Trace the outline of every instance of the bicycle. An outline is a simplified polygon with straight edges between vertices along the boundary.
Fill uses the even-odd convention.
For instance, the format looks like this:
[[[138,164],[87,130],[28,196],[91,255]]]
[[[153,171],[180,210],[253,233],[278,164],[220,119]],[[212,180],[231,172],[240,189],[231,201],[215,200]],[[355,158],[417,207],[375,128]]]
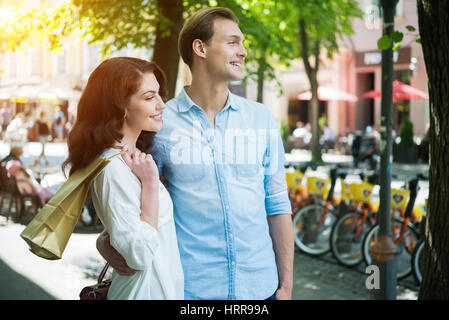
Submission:
[[[296,212],[293,218],[294,238],[296,246],[304,253],[314,256],[320,256],[330,251],[329,240],[330,230],[336,219],[336,212],[335,208],[338,202],[334,197],[334,189],[338,174],[337,170],[337,166],[333,166],[330,171],[330,187],[325,201],[323,202],[323,197],[327,190],[328,183],[327,179],[312,177],[307,177],[307,188],[309,196],[312,202]]]
[[[334,258],[342,265],[349,267],[355,267],[363,261],[362,252],[362,245],[364,236],[371,226],[375,224],[375,209],[371,202],[372,190],[378,179],[378,173],[376,172],[366,177],[363,173],[360,174],[361,178],[366,181],[359,183],[347,183],[342,180],[342,198],[351,201],[352,205],[348,206],[348,210],[337,218],[331,230],[330,239],[329,237],[331,251]]]
[[[400,280],[406,278],[412,273],[411,261],[411,257],[420,239],[413,214],[414,204],[417,196],[419,180],[425,178],[420,174],[410,179],[408,183],[409,189],[409,198],[404,213],[400,212],[401,213],[399,217],[393,213],[392,218],[392,233],[393,241],[397,247],[397,251],[396,255],[397,261],[397,279]],[[368,231],[363,241],[362,251],[364,260],[367,265],[371,265],[373,261],[370,253],[370,249],[376,242],[379,229],[379,225],[376,223]]]
[[[304,164],[298,165],[292,165],[289,163],[285,164],[286,172],[286,178],[289,198],[291,203],[292,209],[292,216],[294,216],[297,211],[311,202],[311,198],[309,196],[307,192],[307,188],[302,185],[303,180],[305,176],[305,173],[309,167],[316,169],[316,164],[308,162]]]
[[[424,231],[426,222],[426,217],[424,216],[422,223],[422,228],[420,228],[420,231],[422,238],[417,245],[412,255],[411,263],[412,267],[412,272],[415,279],[415,280],[419,286],[420,285],[422,281],[422,271],[424,267],[424,253],[423,255],[425,243],[424,232]],[[426,212],[427,210],[427,201],[426,199],[425,206],[424,204]]]

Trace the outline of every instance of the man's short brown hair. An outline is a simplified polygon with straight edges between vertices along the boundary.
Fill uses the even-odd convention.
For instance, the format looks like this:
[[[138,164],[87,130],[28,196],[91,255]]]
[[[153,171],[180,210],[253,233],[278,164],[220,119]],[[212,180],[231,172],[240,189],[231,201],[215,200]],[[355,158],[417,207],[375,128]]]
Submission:
[[[192,69],[193,61],[193,51],[192,44],[195,39],[199,39],[207,44],[212,37],[214,32],[213,27],[213,23],[215,19],[220,18],[231,20],[238,24],[238,20],[234,13],[230,9],[221,7],[216,7],[210,8],[203,9],[194,14],[184,25],[180,33],[178,41],[178,50],[184,62]]]

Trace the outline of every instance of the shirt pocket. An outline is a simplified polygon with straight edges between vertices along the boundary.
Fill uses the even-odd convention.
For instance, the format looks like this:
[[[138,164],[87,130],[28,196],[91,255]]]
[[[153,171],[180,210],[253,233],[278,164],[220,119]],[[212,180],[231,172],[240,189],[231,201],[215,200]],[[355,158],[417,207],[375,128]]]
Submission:
[[[245,142],[236,142],[236,155],[234,165],[236,175],[238,180],[242,180],[255,179],[263,174],[263,160],[265,152],[265,147],[262,143],[253,141]]]

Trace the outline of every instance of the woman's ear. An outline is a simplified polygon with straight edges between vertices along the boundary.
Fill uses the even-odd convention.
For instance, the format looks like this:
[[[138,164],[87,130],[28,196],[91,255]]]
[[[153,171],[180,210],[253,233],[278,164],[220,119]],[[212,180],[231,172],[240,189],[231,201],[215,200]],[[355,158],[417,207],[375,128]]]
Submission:
[[[202,58],[205,58],[207,54],[207,49],[204,44],[200,39],[195,39],[192,44],[193,53]]]

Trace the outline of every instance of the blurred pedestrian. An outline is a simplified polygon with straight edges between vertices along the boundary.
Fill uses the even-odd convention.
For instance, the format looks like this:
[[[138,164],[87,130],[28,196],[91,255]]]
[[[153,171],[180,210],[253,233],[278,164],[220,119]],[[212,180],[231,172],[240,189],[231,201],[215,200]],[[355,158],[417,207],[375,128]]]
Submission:
[[[41,111],[40,114],[39,118],[36,122],[37,134],[40,142],[42,146],[42,150],[40,156],[39,154],[38,160],[40,163],[41,158],[44,158],[46,166],[47,164],[48,166],[48,160],[45,154],[45,147],[49,140],[50,136],[50,130],[49,125],[48,125],[45,111]]]
[[[322,127],[321,128],[323,131],[323,133],[319,141],[323,149],[326,151],[329,149],[333,149],[335,144],[335,135],[333,131],[328,125],[327,123],[323,123]]]
[[[295,129],[292,133],[294,140],[293,148],[298,149],[302,149],[306,148],[308,143],[304,142],[309,138],[307,137],[309,133],[303,122],[299,121],[296,123],[296,127]]]
[[[37,195],[41,201],[41,205],[43,205],[49,201],[53,194],[49,189],[44,187],[40,185],[30,168],[36,165],[36,163],[27,167],[23,164],[23,160],[20,158],[23,154],[23,149],[20,147],[12,147],[10,153],[3,159],[0,162],[6,169],[9,176],[14,176],[16,181],[17,187],[20,193],[24,195]]]
[[[296,138],[303,138],[305,135],[307,131],[305,127],[304,128],[304,123],[300,121],[299,120],[296,124],[296,128],[293,130],[292,135]]]
[[[356,130],[358,131],[355,131],[354,136],[352,143],[351,148],[353,159],[353,166],[358,169],[358,165],[360,160],[360,151],[362,140],[363,135],[361,131],[360,130]]]
[[[375,133],[370,125],[365,128],[365,132],[362,138],[360,147],[359,158],[359,162],[368,162],[370,169],[372,170],[376,169],[379,157],[378,142],[376,133]]]
[[[4,107],[1,112],[2,116],[1,126],[2,130],[2,139],[4,140],[5,138],[7,126],[8,126],[11,120],[11,113],[9,107]]]
[[[6,129],[6,137],[5,135],[6,140],[10,141],[12,146],[13,145],[22,145],[27,141],[28,135],[27,122],[26,124],[25,119],[23,113],[18,113],[14,118],[9,124]]]
[[[55,111],[55,116],[53,124],[54,138],[57,141],[63,141],[64,137],[64,123],[65,115],[64,113],[59,106],[56,106]]]

